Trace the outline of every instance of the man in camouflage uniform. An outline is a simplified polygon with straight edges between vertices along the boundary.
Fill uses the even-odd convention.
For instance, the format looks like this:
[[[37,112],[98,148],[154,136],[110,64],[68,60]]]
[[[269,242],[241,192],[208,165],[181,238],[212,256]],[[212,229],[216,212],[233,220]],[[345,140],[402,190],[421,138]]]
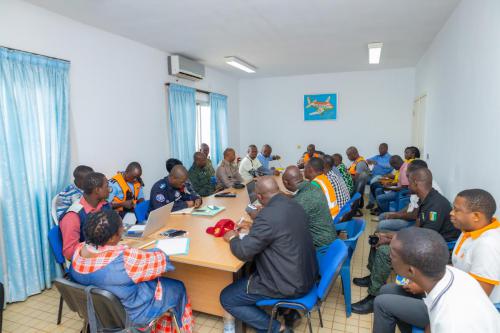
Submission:
[[[199,195],[204,196],[209,196],[215,192],[215,186],[216,182],[215,177],[215,173],[213,167],[209,166],[207,163],[208,160],[206,156],[203,152],[196,152],[193,157],[194,161],[189,171],[189,179],[194,189]]]

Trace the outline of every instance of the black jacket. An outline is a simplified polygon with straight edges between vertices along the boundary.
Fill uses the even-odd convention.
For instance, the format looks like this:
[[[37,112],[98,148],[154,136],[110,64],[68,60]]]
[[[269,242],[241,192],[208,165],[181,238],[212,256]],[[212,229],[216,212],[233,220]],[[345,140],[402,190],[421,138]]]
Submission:
[[[241,240],[237,237],[231,240],[230,247],[233,254],[242,261],[255,261],[256,271],[250,278],[246,292],[274,298],[286,298],[299,297],[310,291],[318,276],[318,265],[311,235],[308,228],[308,219],[306,213],[299,204],[283,195],[278,194],[270,200],[269,204],[260,211],[254,222],[249,234]]]

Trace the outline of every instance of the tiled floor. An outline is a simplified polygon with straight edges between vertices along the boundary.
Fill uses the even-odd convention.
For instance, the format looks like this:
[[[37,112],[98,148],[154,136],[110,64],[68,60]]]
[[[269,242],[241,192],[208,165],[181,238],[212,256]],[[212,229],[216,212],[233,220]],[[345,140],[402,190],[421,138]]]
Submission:
[[[4,313],[3,332],[10,333],[18,332],[22,333],[39,332],[57,333],[62,332],[79,332],[83,323],[77,314],[73,313],[65,306],[63,312],[63,318],[60,325],[56,325],[56,321],[59,298],[57,290],[51,289],[34,296],[23,302],[9,304]],[[314,333],[328,333],[351,332],[367,333],[371,331],[373,315],[360,315],[354,314],[346,319],[344,301],[341,293],[340,278],[337,282],[326,302],[322,306],[322,312],[324,324],[324,328],[319,328],[319,321],[317,311],[313,315],[313,325]],[[352,262],[351,276],[356,277],[364,276],[368,273],[366,265],[368,259],[369,247],[367,243],[367,237],[376,228],[376,223],[372,222],[370,216],[366,213],[367,228],[358,243]],[[223,332],[222,320],[216,317],[195,312],[195,332],[204,333]],[[355,302],[366,296],[366,288],[362,288],[352,285],[352,300]],[[299,333],[308,332],[305,319],[294,331]],[[248,331],[253,333],[253,329]]]

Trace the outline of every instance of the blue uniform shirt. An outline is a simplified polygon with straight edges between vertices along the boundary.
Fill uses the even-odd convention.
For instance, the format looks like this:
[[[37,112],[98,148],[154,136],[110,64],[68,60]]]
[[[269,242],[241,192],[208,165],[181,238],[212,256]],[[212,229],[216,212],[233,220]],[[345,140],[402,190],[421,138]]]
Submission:
[[[376,155],[370,158],[368,159],[376,162],[372,171],[372,176],[380,176],[391,173],[393,169],[390,165],[389,161],[391,157],[390,153],[386,153],[386,154],[382,156],[380,155]]]
[[[169,184],[168,177],[165,177],[154,184],[151,190],[149,212],[172,202],[175,202],[172,211],[175,211],[187,208],[188,207],[186,201],[193,201],[201,197],[194,191],[190,182],[186,182],[183,189],[177,189],[173,187]]]

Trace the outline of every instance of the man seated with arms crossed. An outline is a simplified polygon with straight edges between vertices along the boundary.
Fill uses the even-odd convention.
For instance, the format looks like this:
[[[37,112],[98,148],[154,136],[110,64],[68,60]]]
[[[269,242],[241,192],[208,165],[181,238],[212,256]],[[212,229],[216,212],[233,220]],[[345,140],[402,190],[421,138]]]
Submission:
[[[371,178],[369,182],[370,185],[377,182],[384,176],[391,173],[393,171],[393,167],[390,163],[391,154],[388,153],[388,143],[381,143],[379,146],[379,154],[367,159],[367,163],[374,166],[371,172]],[[369,202],[366,208],[371,210],[374,206],[375,198],[370,192]]]
[[[387,174],[382,177],[377,181],[374,182],[370,181],[370,197],[373,196],[378,203],[378,196],[383,195],[385,190],[390,190],[391,187],[397,187],[401,186],[400,179],[400,169],[404,162],[402,158],[398,155],[393,155],[390,159],[390,163],[394,170],[394,174]],[[372,214],[378,214],[381,210],[372,206]],[[387,211],[389,210],[388,205],[389,207],[390,201],[387,201]],[[379,199],[382,200],[382,198]]]
[[[63,248],[63,256],[70,261],[74,253],[75,249],[79,243],[85,241],[85,236],[83,232],[87,219],[88,214],[102,210],[111,210],[112,208],[106,200],[110,192],[107,179],[102,173],[92,172],[84,178],[82,186],[84,193],[82,197],[70,207],[62,218],[59,225],[62,234]]]
[[[284,187],[289,191],[294,193],[293,199],[301,205],[305,211],[309,219],[309,230],[312,236],[314,245],[317,249],[330,244],[336,239],[336,233],[325,196],[321,190],[310,182],[304,180],[302,174],[297,166],[290,166],[285,169],[282,178]]]
[[[59,221],[62,217],[73,203],[79,201],[83,194],[83,181],[86,176],[91,173],[94,172],[92,168],[84,165],[80,165],[75,168],[73,172],[74,182],[66,187],[66,188],[57,195],[56,204],[55,202],[56,214]]]
[[[417,194],[421,202],[418,210],[416,226],[437,231],[447,242],[454,241],[458,238],[459,230],[454,227],[450,220],[451,205],[447,199],[432,188],[432,174],[428,168],[421,168],[409,173],[410,191]],[[371,274],[362,278],[354,278],[353,283],[361,287],[368,287],[368,296],[362,300],[352,305],[352,312],[360,314],[365,314],[373,312],[373,304],[375,296],[378,295],[380,288],[386,283],[391,271],[391,261],[389,255],[389,244],[395,233],[376,233],[379,239],[377,244],[371,247],[368,265]]]
[[[323,159],[324,163],[324,171],[333,187],[336,194],[338,204],[340,209],[351,199],[350,194],[348,189],[342,177],[342,176],[338,170],[334,165],[333,158],[329,155],[325,155]]]
[[[236,184],[240,184],[244,181],[238,170],[237,164],[235,163],[236,157],[235,150],[232,148],[225,149],[223,154],[224,158],[220,163],[216,171],[217,185],[218,188],[231,188]]]
[[[262,175],[261,171],[258,170],[261,169],[262,165],[257,157],[257,147],[252,144],[248,148],[246,157],[241,160],[239,167],[239,172],[244,181],[247,182],[251,181],[255,177]]]
[[[255,272],[248,278],[243,278],[225,288],[221,293],[220,300],[223,308],[233,316],[251,326],[259,332],[266,332],[269,326],[270,316],[262,309],[256,306],[257,301],[268,298],[293,298],[302,297],[310,291],[318,277],[318,267],[312,238],[308,228],[308,218],[304,210],[298,203],[282,194],[274,178],[268,176],[260,177],[256,185],[257,198],[264,207],[258,213],[248,234],[241,239],[236,231],[230,231],[224,235],[224,239],[229,242],[231,251],[240,260],[246,262],[254,261],[256,268]],[[277,320],[273,320],[272,327],[272,332],[291,332],[291,328],[286,327]]]
[[[322,157],[323,153],[318,151],[317,152],[314,144],[309,144],[307,147],[307,151],[305,152],[301,158],[297,163],[297,165],[299,169],[303,169],[307,163],[308,163],[311,158],[317,158]]]
[[[341,154],[336,153],[332,155],[334,165],[340,173],[348,189],[351,196],[354,194],[354,184],[351,176],[342,160],[343,159]]]
[[[477,281],[493,303],[500,307],[500,222],[493,216],[496,210],[496,202],[489,192],[479,189],[461,191],[454,200],[453,209],[450,214],[453,225],[462,231],[452,253],[452,263],[454,267],[470,274]],[[411,332],[411,325],[424,328],[429,325],[429,319],[426,307],[422,298],[425,297],[424,290],[413,281],[405,285],[389,284],[381,288],[380,293],[375,299],[374,310],[374,332],[394,333],[396,323],[402,333]]]
[[[271,145],[265,144],[262,148],[260,153],[256,156],[260,162],[262,166],[260,171],[265,175],[274,175],[278,176],[280,174],[278,170],[277,170],[273,167],[269,168],[269,162],[280,159],[282,158],[278,155],[271,155],[272,151]]]
[[[199,195],[203,196],[207,196],[212,195],[215,191],[216,180],[215,175],[213,168],[211,169],[207,163],[208,160],[205,154],[201,152],[196,152],[193,157],[194,162],[189,171],[189,179],[194,189]]]
[[[319,158],[311,158],[305,166],[304,173],[305,178],[312,182],[311,184],[321,189],[323,193],[327,200],[328,205],[332,219],[336,217],[339,212],[339,205],[338,205],[336,193],[330,181],[324,172],[324,161]]]
[[[111,190],[108,199],[113,209],[117,211],[122,218],[123,218],[126,213],[130,212],[134,212],[134,208],[136,204],[144,201],[143,186],[144,185],[141,178],[142,174],[142,166],[137,162],[131,162],[124,172],[117,172],[117,174],[110,179],[109,183]]]
[[[185,167],[181,165],[175,165],[172,169],[168,176],[156,182],[151,189],[149,210],[152,211],[174,201],[172,212],[191,207],[197,208],[202,205],[202,199],[193,189],[191,185],[188,181],[188,173]]]
[[[423,300],[427,309],[430,321],[430,325],[426,327],[426,332],[439,333],[467,333],[471,332],[492,333],[500,332],[500,316],[488,297],[479,284],[471,275],[455,267],[447,266],[449,254],[447,245],[441,236],[433,230],[410,227],[400,231],[392,238],[390,254],[394,269],[397,274],[414,282],[426,296]],[[391,331],[384,330],[374,325],[374,332],[381,332],[386,333]],[[491,258],[489,251],[485,253]]]

